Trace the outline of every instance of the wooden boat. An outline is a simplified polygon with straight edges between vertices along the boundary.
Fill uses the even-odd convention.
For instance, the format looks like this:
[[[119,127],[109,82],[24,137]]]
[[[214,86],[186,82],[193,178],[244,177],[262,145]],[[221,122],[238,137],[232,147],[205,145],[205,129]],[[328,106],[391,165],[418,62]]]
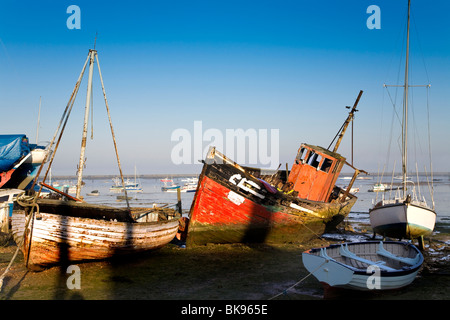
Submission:
[[[432,202],[432,206],[428,205],[424,197],[416,194],[415,186],[410,187],[411,181],[407,178],[408,162],[408,93],[409,86],[408,82],[409,60],[409,50],[410,4],[410,0],[408,0],[408,11],[407,36],[405,74],[404,93],[403,109],[402,130],[402,195],[396,196],[392,199],[383,199],[380,201],[376,201],[374,207],[369,210],[371,226],[374,232],[386,237],[414,239],[419,238],[419,247],[423,248],[423,236],[431,234],[433,232],[436,220],[436,215],[433,198],[432,188],[430,188],[430,194]],[[429,88],[429,85],[424,86]]]
[[[169,186],[165,185],[161,187],[161,191],[166,192],[177,192],[177,189],[180,189],[181,191],[181,186],[173,184]]]
[[[327,228],[333,229],[347,216],[356,200],[355,196],[349,193],[351,185],[361,170],[355,169],[355,173],[346,192],[334,184],[343,166],[346,162],[344,157],[336,152],[343,135],[348,124],[352,119],[362,92],[361,91],[345,123],[341,128],[340,137],[333,151],[317,146],[302,144],[290,172],[280,170],[267,176],[262,169],[242,167],[212,147],[208,151],[199,180],[196,193],[191,206],[187,231],[187,245],[199,245],[209,243],[269,242],[273,243],[294,242],[303,242],[322,235]]]
[[[368,241],[364,242],[337,244],[324,248],[316,248],[305,251],[302,255],[302,261],[307,270],[313,274],[324,286],[326,291],[332,288],[340,288],[369,291],[396,289],[406,286],[412,283],[420,269],[424,259],[420,251],[414,245],[404,242],[385,241],[387,242]]]
[[[378,183],[373,185],[371,190],[368,191],[377,192],[382,192],[386,191],[387,187],[386,185],[381,183]]]
[[[352,187],[349,192],[351,194],[355,194],[359,192],[361,190],[357,187]],[[341,188],[345,191],[347,190],[347,187],[345,187]]]
[[[24,192],[24,190],[16,189],[5,188],[1,188],[0,191],[0,235],[3,231],[3,233],[8,234],[10,231],[10,224],[11,216],[13,211],[13,207],[16,197]]]
[[[61,194],[69,200],[65,201],[44,199],[39,199],[39,192],[33,196],[17,199],[17,208],[13,211],[12,224],[13,236],[18,246],[24,253],[26,265],[31,268],[48,266],[54,264],[62,264],[111,258],[123,255],[157,249],[167,244],[173,240],[178,230],[180,214],[173,209],[163,208],[152,208],[145,211],[131,209],[127,200],[127,209],[122,209],[85,203],[80,200],[84,163],[91,92],[93,67],[96,58],[101,82],[119,169],[123,187],[125,185],[119,158],[97,54],[96,50],[89,50],[88,56],[74,90],[59,125],[67,122],[86,67],[89,60],[89,75],[87,96],[79,165],[77,175],[77,190],[75,198],[46,184],[45,181],[57,150],[54,151],[41,186]],[[60,126],[51,141],[55,141],[56,136],[59,131],[57,148],[64,132],[65,124],[59,132]],[[127,197],[127,188],[123,192]]]
[[[12,216],[12,232],[15,242],[20,245],[28,266],[31,269],[46,267],[56,264],[82,262],[112,258],[158,249],[172,241],[178,231],[180,214],[171,209],[154,208],[148,209],[142,208],[129,214],[129,210],[72,201],[41,199],[37,201],[39,208],[39,214],[32,214],[32,221],[25,227],[29,212],[29,207],[19,207]]]
[[[99,190],[94,190],[86,194],[88,196],[98,196],[100,195]]]

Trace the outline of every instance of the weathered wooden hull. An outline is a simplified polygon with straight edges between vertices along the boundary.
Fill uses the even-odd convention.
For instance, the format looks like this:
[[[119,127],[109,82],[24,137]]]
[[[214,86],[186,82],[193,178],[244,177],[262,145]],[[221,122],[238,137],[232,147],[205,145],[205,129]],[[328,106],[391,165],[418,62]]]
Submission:
[[[249,243],[253,242],[262,243],[301,243],[322,235],[327,227],[333,227],[340,223],[348,214],[356,199],[352,196],[345,202],[325,202],[305,200],[285,194],[272,187],[251,175],[242,168],[229,164],[205,163],[199,181],[198,188],[191,207],[187,238],[187,245],[199,245],[209,243]]]
[[[114,221],[101,219],[74,216],[61,214],[48,213],[44,211],[52,211],[43,209],[38,216],[34,216],[25,233],[26,214],[24,210],[16,210],[12,217],[12,231],[14,239],[21,248],[30,268],[94,260],[106,259],[158,249],[172,241],[177,233],[179,224],[179,215],[163,220],[144,222]],[[158,220],[158,212],[153,217]],[[93,206],[94,209],[99,206]]]

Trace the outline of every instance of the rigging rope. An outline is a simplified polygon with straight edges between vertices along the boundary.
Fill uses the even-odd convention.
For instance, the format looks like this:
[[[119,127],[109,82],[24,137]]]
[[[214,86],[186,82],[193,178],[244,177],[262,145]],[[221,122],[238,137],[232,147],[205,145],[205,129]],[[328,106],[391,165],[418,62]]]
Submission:
[[[27,219],[25,223],[23,236],[22,237],[22,241],[19,243],[17,243],[17,247],[15,252],[10,262],[4,272],[0,277],[0,293],[3,286],[3,282],[6,275],[9,271],[21,248],[23,244],[28,226],[34,215],[33,211],[34,207],[39,215],[39,207],[36,201],[37,197],[25,196],[25,193],[15,198],[18,204],[24,207],[31,207],[31,209]],[[30,249],[31,245],[31,233],[30,235],[30,244],[28,248]],[[26,258],[28,259],[28,254]],[[29,254],[29,249],[28,252]]]
[[[93,104],[93,83],[91,83],[91,96],[90,101],[91,117],[91,139],[92,141],[94,137],[93,134],[94,127],[93,122],[94,117]]]
[[[302,282],[315,272],[326,263],[330,261],[328,260],[326,260],[314,270],[307,275],[296,283],[282,292],[268,299],[269,300],[271,300],[283,294],[286,294],[288,290],[290,290]]]

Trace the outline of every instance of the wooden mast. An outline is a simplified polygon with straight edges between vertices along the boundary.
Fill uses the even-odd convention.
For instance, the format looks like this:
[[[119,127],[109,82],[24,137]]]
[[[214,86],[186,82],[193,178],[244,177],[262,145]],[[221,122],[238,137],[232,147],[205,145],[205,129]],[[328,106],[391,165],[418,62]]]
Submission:
[[[85,113],[82,138],[81,146],[80,157],[77,174],[77,181],[76,198],[80,199],[82,179],[85,157],[86,141],[87,137],[88,123],[90,102],[92,86],[93,68],[94,63],[94,59],[96,51],[91,49],[90,49],[88,54],[89,58],[89,74],[88,81],[86,102],[85,109]]]
[[[87,60],[89,60],[89,74],[87,92],[86,102],[85,109],[85,114],[82,139],[81,146],[80,157],[77,174],[77,185],[76,198],[80,199],[83,169],[84,168],[86,144],[88,127],[89,111],[92,88],[93,67],[96,59],[98,68],[105,104],[107,112],[113,141],[118,165],[128,210],[130,210],[130,208],[125,185],[122,170],[118,153],[116,141],[111,119],[109,108],[108,104],[99,62],[97,51],[94,49],[90,49]],[[95,43],[94,46],[95,49]]]
[[[358,110],[356,109],[360,99],[363,93],[363,90],[360,90],[357,98],[348,116],[337,135],[339,135],[338,139],[334,148],[332,152],[337,152],[337,151],[342,140],[346,130],[351,121],[353,124],[354,115]],[[352,167],[355,171],[350,182],[347,187],[346,191],[339,201],[344,202],[349,194],[355,180],[358,175],[362,172],[368,174],[364,170],[360,170],[354,167],[353,166],[353,129],[352,132],[352,164],[349,166]],[[336,136],[335,137],[328,148],[330,148]],[[348,164],[346,161],[346,164],[350,165]]]
[[[362,95],[363,91],[361,89],[356,100],[346,120],[338,133],[339,136],[335,146],[333,150],[333,152],[337,152],[338,149],[346,130],[349,124],[353,119],[354,117],[354,113],[357,111],[356,108]],[[336,137],[335,135],[335,137],[328,148],[328,150]]]

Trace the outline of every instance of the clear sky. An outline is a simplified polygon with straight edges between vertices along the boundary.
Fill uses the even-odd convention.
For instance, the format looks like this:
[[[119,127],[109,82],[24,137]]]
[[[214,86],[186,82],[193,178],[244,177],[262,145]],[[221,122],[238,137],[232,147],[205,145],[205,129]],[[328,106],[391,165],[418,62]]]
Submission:
[[[292,164],[301,142],[327,147],[348,115],[345,107],[353,104],[360,90],[364,91],[354,125],[354,166],[375,173],[384,164],[390,146],[392,163],[399,144],[399,133],[391,130],[393,108],[389,97],[402,96],[395,88],[384,89],[383,84],[402,84],[407,1],[370,0],[348,1],[236,1],[232,0],[186,1],[24,1],[0,0],[0,103],[1,117],[0,134],[25,133],[35,143],[39,100],[42,96],[39,141],[51,139],[97,33],[96,45],[124,173],[132,173],[135,165],[140,174],[169,173],[200,173],[201,167],[193,153],[191,164],[175,164],[171,155],[178,142],[170,140],[177,128],[189,132],[194,141],[194,121],[201,121],[202,133],[210,129],[220,132],[226,141],[226,130],[279,131],[279,162]],[[450,25],[448,21],[450,1],[412,0],[410,84],[432,84],[429,92],[433,166],[435,171],[449,171],[450,138]],[[94,140],[88,140],[86,174],[116,174],[117,169],[96,65],[94,79]],[[87,71],[53,167],[53,174],[75,174],[78,163],[86,97]],[[422,127],[412,132],[410,142],[419,142],[409,150],[415,155],[428,154],[427,141],[426,88],[411,88],[412,122]],[[380,29],[369,29],[366,24],[372,13],[365,12],[371,4],[380,7]],[[80,7],[80,29],[68,29],[67,22],[73,15],[66,10],[71,4]],[[350,130],[338,150],[350,160]],[[201,149],[209,143],[200,137]]]

